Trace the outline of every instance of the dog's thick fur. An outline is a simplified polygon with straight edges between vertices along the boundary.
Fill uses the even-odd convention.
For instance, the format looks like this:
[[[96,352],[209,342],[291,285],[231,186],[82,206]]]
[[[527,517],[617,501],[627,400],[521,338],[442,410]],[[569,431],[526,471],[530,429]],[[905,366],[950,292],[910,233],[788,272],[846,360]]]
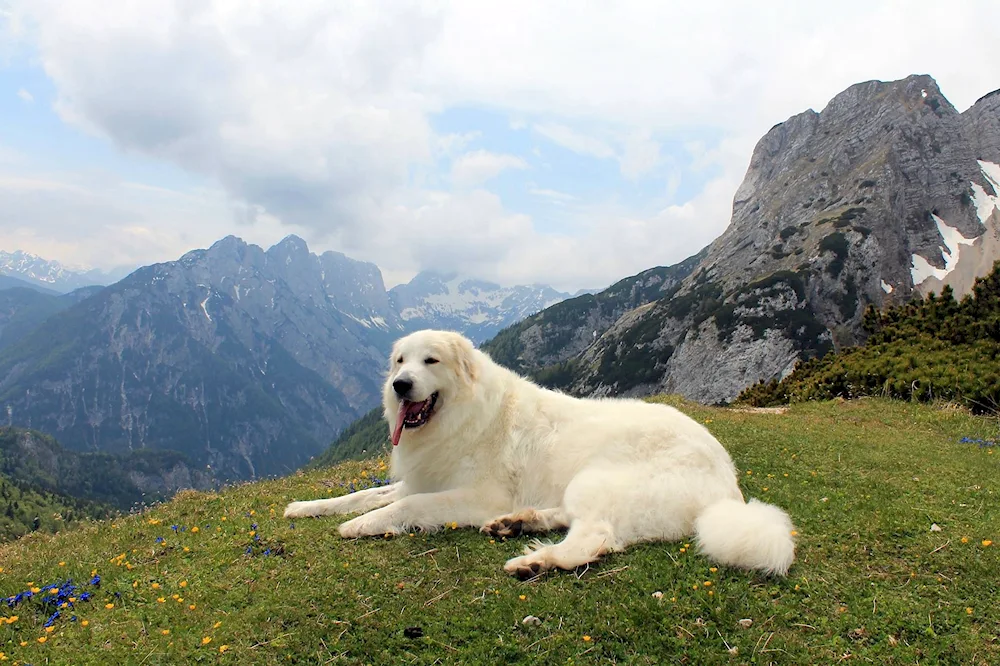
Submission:
[[[401,378],[412,382],[411,400],[423,401],[437,391],[439,397],[430,420],[420,427],[404,429],[392,453],[391,470],[395,483],[331,499],[289,503],[286,518],[363,512],[339,527],[343,537],[379,536],[417,529],[429,530],[454,524],[504,536],[569,528],[564,540],[554,544],[537,543],[504,565],[507,572],[528,578],[551,568],[572,569],[640,541],[674,541],[694,536],[700,550],[718,563],[784,576],[794,559],[793,525],[785,512],[774,506],[742,498],[733,461],[720,443],[701,425],[670,406],[623,399],[580,399],[542,388],[500,366],[458,333],[421,330],[396,342],[384,391],[384,416],[394,430],[400,405],[392,383]]]

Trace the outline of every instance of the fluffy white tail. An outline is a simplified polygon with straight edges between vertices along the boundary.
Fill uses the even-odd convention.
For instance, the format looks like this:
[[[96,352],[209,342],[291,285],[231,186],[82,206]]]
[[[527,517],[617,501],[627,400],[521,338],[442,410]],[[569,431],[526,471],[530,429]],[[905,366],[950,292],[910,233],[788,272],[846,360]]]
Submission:
[[[751,499],[747,504],[737,500],[727,499],[714,503],[706,508],[695,521],[696,540],[701,551],[710,558],[724,565],[760,570],[770,574],[785,575],[793,562],[795,546],[792,522],[788,515],[778,507]]]

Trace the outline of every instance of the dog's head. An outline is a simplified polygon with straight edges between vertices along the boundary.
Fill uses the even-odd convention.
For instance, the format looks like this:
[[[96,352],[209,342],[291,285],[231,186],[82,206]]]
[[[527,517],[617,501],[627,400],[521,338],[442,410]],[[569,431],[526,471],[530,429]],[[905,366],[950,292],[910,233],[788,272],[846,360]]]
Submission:
[[[453,408],[471,393],[477,374],[475,350],[471,342],[461,334],[445,331],[423,330],[399,339],[393,347],[388,375],[383,390],[385,415],[391,429],[393,446],[398,445],[403,431],[421,432],[433,429],[435,422],[441,420],[449,409]]]

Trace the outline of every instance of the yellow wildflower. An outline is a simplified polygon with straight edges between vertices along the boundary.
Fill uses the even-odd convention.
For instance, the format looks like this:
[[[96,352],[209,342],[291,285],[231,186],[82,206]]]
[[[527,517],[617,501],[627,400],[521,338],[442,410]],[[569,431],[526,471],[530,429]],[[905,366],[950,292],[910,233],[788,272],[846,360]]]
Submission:
[[[45,632],[48,633],[52,633],[54,630],[54,626],[48,626],[50,627],[45,627]]]
[[[106,609],[110,609],[109,610],[114,608],[114,604],[112,603],[107,603],[105,606]]]
[[[992,541],[993,540],[985,539],[981,542],[983,547],[988,547],[992,545]]]
[[[86,627],[89,625],[89,621],[88,620],[84,620],[81,622],[81,626]]]
[[[161,597],[160,596],[157,600],[158,603],[165,603],[165,598]]]
[[[227,645],[223,645],[219,647],[219,650],[220,654],[225,653],[229,648],[229,646]]]
[[[222,623],[221,621],[217,621],[213,626],[214,629],[218,629],[221,625]]]
[[[193,533],[195,533],[199,532],[199,527],[195,526],[193,527],[192,527],[190,531]]]
[[[208,636],[204,636],[201,641],[202,645],[206,645],[210,643],[212,640],[212,638]]]
[[[160,631],[162,635],[168,635],[170,634],[170,630],[168,629],[164,629]]]
[[[186,580],[182,581],[179,584],[180,587],[183,588],[187,587],[188,584]]]
[[[590,642],[592,639],[592,637],[588,635],[584,635],[582,638],[584,642]]]
[[[37,642],[43,644],[47,641],[47,637],[46,636],[42,636],[37,639]]]

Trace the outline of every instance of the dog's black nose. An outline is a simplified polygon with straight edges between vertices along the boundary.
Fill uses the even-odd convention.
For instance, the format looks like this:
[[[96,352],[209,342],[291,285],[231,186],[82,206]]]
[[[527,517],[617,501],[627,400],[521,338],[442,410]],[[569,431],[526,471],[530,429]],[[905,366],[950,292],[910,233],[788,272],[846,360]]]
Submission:
[[[412,389],[414,383],[410,380],[404,379],[396,379],[392,385],[393,389],[398,396],[402,397],[406,397]]]

